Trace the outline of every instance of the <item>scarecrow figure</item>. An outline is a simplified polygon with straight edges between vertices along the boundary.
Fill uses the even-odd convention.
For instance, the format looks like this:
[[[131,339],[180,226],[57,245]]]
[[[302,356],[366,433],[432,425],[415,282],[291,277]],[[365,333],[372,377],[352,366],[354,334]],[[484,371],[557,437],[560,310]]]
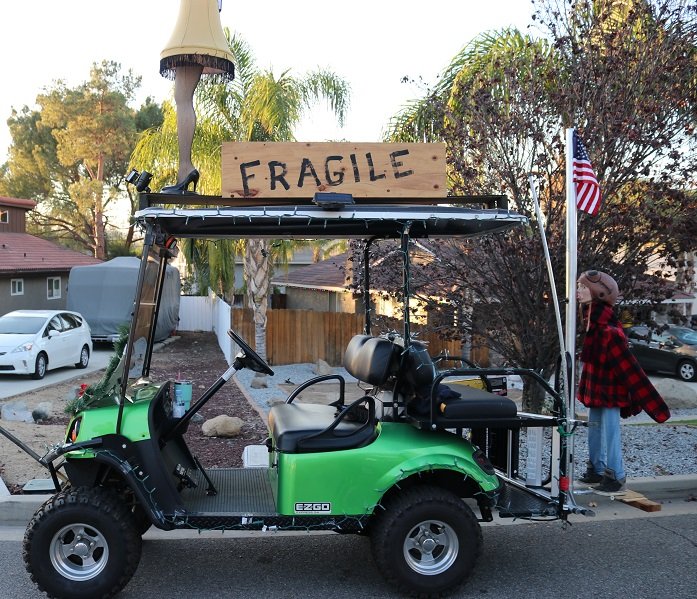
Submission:
[[[594,490],[600,494],[613,495],[622,494],[626,478],[622,456],[620,419],[635,415],[644,410],[657,422],[665,422],[670,416],[669,409],[640,366],[629,348],[627,339],[613,309],[619,294],[618,285],[610,275],[596,270],[588,270],[578,278],[577,297],[582,309],[586,331],[581,354],[583,366],[578,389],[578,400],[589,409],[588,424],[589,459],[586,471],[580,479],[583,483],[598,485]]]

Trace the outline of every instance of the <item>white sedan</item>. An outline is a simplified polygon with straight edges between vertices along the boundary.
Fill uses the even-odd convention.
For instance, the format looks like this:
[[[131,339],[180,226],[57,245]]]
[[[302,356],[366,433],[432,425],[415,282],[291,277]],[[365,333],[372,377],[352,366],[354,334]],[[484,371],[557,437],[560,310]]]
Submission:
[[[87,368],[92,350],[91,331],[85,319],[78,313],[69,311],[49,310],[17,310],[0,317],[0,374],[29,374],[35,379],[42,379],[47,370],[73,365],[77,368]]]

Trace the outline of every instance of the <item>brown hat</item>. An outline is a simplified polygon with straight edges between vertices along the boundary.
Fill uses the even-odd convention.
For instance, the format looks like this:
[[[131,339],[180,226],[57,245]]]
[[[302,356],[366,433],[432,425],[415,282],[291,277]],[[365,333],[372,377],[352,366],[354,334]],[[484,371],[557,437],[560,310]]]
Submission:
[[[590,290],[592,298],[602,301],[610,305],[615,305],[619,294],[619,289],[615,280],[608,274],[595,270],[588,270],[581,274],[577,282],[584,285]]]

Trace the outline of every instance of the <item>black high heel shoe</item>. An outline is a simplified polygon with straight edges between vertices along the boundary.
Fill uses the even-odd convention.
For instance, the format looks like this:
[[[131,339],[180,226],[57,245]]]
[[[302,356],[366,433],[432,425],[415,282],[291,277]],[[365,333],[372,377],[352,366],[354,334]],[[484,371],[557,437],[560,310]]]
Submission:
[[[167,186],[161,189],[160,193],[165,194],[183,195],[189,193],[196,193],[196,188],[200,177],[199,170],[193,169],[182,182],[172,186]],[[188,191],[189,186],[193,181],[193,192]]]

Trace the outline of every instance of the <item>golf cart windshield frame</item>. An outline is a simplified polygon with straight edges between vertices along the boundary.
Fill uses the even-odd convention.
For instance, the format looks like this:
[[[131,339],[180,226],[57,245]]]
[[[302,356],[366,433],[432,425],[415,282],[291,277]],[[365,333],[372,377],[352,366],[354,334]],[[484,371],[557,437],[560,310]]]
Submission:
[[[131,379],[148,376],[154,340],[154,332],[162,291],[167,260],[175,256],[176,238],[243,239],[255,238],[274,239],[354,239],[365,242],[364,261],[363,297],[369,298],[370,280],[368,253],[372,242],[389,238],[400,242],[403,264],[403,298],[409,298],[410,266],[408,247],[411,239],[465,238],[503,232],[515,226],[527,224],[527,217],[507,210],[504,196],[456,197],[421,200],[422,204],[406,203],[396,204],[394,200],[372,200],[370,204],[361,203],[329,208],[298,201],[293,205],[273,203],[241,206],[240,201],[204,196],[173,196],[157,194],[141,194],[140,205],[144,208],[135,214],[136,225],[144,231],[144,245],[134,304],[133,317],[124,356],[117,433],[120,429],[122,411]],[[404,327],[403,338],[406,345],[410,344],[410,316],[406,300],[403,312]],[[370,331],[371,301],[365,302],[366,335]],[[480,208],[462,207],[464,203],[498,207]],[[207,207],[189,207],[203,204]]]

